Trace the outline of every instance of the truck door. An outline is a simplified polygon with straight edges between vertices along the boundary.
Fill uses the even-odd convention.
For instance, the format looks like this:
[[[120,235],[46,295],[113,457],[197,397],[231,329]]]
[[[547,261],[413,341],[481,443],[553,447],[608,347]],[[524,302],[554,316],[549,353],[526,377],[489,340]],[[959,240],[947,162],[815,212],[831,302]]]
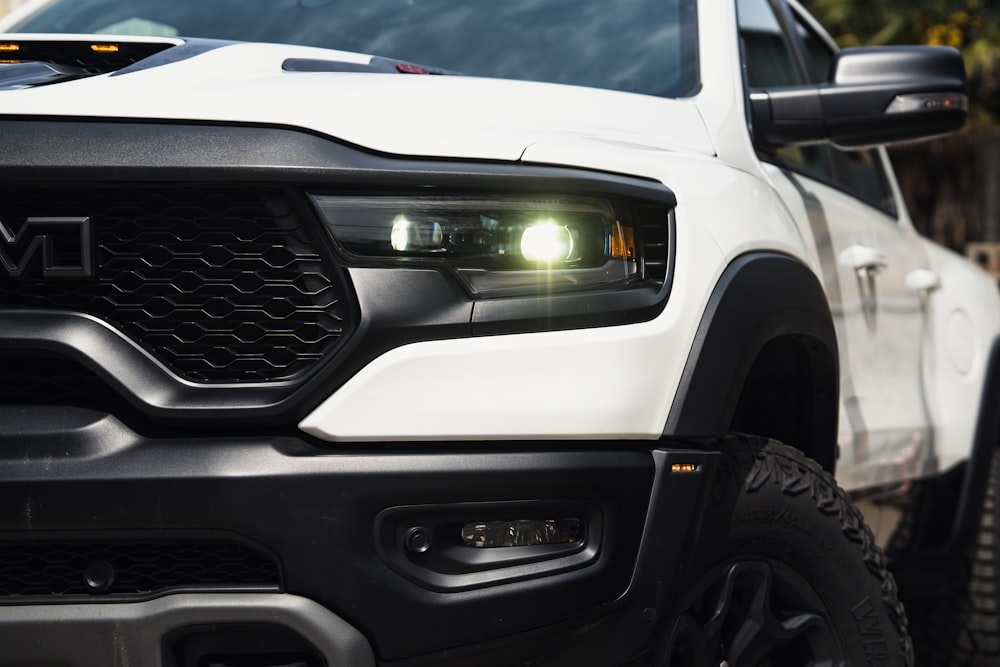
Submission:
[[[829,297],[838,337],[841,369],[838,479],[845,488],[868,487],[932,472],[935,464],[930,420],[924,398],[922,356],[928,340],[928,295],[936,286],[936,277],[930,270],[929,258],[903,209],[885,150],[844,151],[828,145],[777,148],[757,147],[766,172],[794,216],[809,227],[803,231],[815,240],[823,283]],[[809,18],[798,16],[786,3],[765,0],[739,0],[740,35],[748,87],[769,87],[826,81],[836,46]]]

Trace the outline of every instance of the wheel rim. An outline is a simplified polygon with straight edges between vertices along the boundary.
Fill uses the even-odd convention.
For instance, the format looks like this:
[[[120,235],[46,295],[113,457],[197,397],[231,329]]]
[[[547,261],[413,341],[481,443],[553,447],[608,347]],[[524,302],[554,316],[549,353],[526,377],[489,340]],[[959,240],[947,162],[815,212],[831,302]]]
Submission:
[[[843,654],[824,604],[802,576],[785,564],[766,560],[747,560],[727,564],[714,569],[701,579],[694,590],[693,602],[677,619],[667,647],[668,664],[674,667],[717,665],[728,667],[785,666],[804,665],[829,666],[844,664]]]

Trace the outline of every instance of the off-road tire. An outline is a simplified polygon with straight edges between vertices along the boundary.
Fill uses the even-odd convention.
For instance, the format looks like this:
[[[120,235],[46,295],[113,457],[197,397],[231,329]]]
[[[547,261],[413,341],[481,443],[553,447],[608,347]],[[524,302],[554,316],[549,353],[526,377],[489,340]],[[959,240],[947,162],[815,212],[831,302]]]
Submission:
[[[955,555],[947,566],[936,572],[927,572],[925,576],[937,579],[948,578],[948,593],[940,597],[905,600],[913,632],[917,664],[947,667],[995,667],[1000,664],[1000,555],[1000,453],[994,452],[990,465],[989,477],[976,538],[963,553]]]
[[[709,511],[724,528],[705,561],[712,563],[692,575],[693,585],[684,598],[660,661],[675,667],[711,665],[715,666],[836,664],[858,666],[913,665],[913,657],[906,617],[884,557],[859,512],[829,474],[797,450],[772,441],[746,436],[732,436],[719,444],[722,454]]]

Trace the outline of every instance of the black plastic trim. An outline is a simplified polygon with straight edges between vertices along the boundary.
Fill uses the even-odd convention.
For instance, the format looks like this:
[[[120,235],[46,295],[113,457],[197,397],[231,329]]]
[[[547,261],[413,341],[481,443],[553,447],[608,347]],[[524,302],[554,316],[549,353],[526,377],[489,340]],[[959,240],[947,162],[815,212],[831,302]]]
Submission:
[[[670,281],[665,286],[641,284],[618,290],[598,290],[574,293],[552,294],[545,296],[482,300],[474,303],[472,325],[474,335],[485,335],[620,325],[650,320],[661,312],[670,289]]]
[[[225,40],[203,39],[199,38],[193,39],[184,39],[184,43],[162,50],[135,63],[112,73],[111,77],[129,74],[179,62],[209,52],[219,48],[239,43]]]
[[[226,422],[243,428],[293,426],[363,366],[387,350],[410,342],[501,333],[591,327],[642,321],[655,317],[665,305],[671,280],[669,269],[665,282],[578,293],[474,302],[446,271],[404,267],[343,267],[348,263],[340,257],[341,280],[352,284],[360,325],[308,375],[285,382],[212,386],[182,381],[122,335],[91,318],[60,311],[6,311],[0,321],[0,347],[54,351],[80,360],[151,422],[165,429],[219,428]],[[228,183],[296,186],[300,192],[351,193],[545,193],[602,195],[630,199],[670,211],[677,204],[674,194],[660,183],[624,176],[567,168],[501,163],[400,158],[372,153],[300,130],[280,127],[126,121],[20,119],[5,120],[0,127],[5,150],[0,154],[0,177],[10,184],[141,182],[158,184]]]
[[[980,531],[980,523],[990,475],[992,460],[1000,446],[1000,379],[1000,336],[993,340],[987,360],[974,438],[969,458],[948,470],[930,478],[916,481],[916,496],[908,499],[907,513],[916,516],[911,545],[901,554],[889,554],[896,557],[891,568],[900,588],[911,598],[934,600],[954,594],[952,583],[946,578],[927,576],[931,573],[955,567],[956,558],[974,546]]]
[[[79,79],[90,75],[82,68],[65,66],[43,61],[27,60],[0,64],[0,90],[7,91],[49,85]]]
[[[729,429],[742,388],[755,359],[767,343],[785,335],[805,338],[812,349],[809,368],[814,396],[809,422],[811,430],[811,455],[829,469],[835,460],[838,410],[839,372],[837,362],[837,344],[833,321],[824,290],[815,274],[802,262],[789,256],[767,252],[756,252],[740,256],[729,265],[717,283],[701,321],[663,434],[670,436],[723,436]],[[803,447],[807,443],[788,443]]]
[[[61,436],[58,449],[33,447],[27,440],[3,441],[0,452],[4,481],[0,488],[0,535],[30,532],[40,540],[51,534],[115,534],[123,540],[134,534],[202,535],[211,530],[239,535],[273,552],[281,564],[285,592],[313,599],[363,631],[383,659],[396,659],[493,639],[566,621],[613,604],[630,586],[655,472],[649,452],[623,442],[564,443],[561,449],[552,443],[422,443],[418,451],[409,443],[363,446],[342,444],[335,453],[299,438],[266,436],[155,439],[139,437],[109,417],[64,417],[78,428]],[[604,524],[600,550],[585,566],[531,574],[505,571],[505,563],[479,563],[478,574],[493,572],[488,586],[443,593],[402,576],[379,557],[374,539],[378,515],[385,510],[402,507],[446,508],[420,519],[449,518],[448,508],[467,503],[486,503],[497,507],[526,501],[557,512],[586,498],[583,508],[599,508]],[[696,476],[672,476],[677,486],[671,511],[678,513],[675,526],[687,525],[689,494]],[[21,422],[39,424],[53,415],[55,409],[6,408],[21,413]],[[667,530],[663,537],[679,549],[683,537]]]
[[[459,72],[421,65],[406,61],[374,56],[366,63],[360,63],[327,59],[299,58],[287,58],[282,65],[282,70],[288,72],[299,73],[349,72],[372,73],[414,74],[425,75],[462,75]]]
[[[124,334],[96,317],[63,311],[25,310],[1,310],[0,340],[4,349],[49,351],[79,361],[146,415],[168,416],[184,409],[196,409],[207,419],[217,414],[215,410],[256,408],[276,402],[287,393],[288,382],[263,385],[201,385],[181,380]]]
[[[953,553],[968,546],[976,537],[988,482],[992,458],[1000,444],[1000,412],[997,408],[1000,403],[1000,336],[992,342],[987,364],[972,450],[967,464],[963,484],[948,546]]]
[[[464,503],[426,506],[406,506],[387,509],[380,513],[375,522],[376,549],[383,562],[403,576],[428,589],[443,592],[472,590],[500,583],[504,584],[556,574],[592,564],[598,559],[602,543],[614,541],[613,531],[604,531],[604,513],[613,511],[612,507],[603,508],[586,501],[552,501],[531,501]],[[482,521],[514,521],[524,519],[545,519],[577,518],[585,522],[586,530],[582,540],[576,543],[522,547],[471,549],[457,541],[463,524]],[[425,536],[422,544],[426,549],[415,550],[407,543],[416,530]]]
[[[718,457],[710,442],[681,441],[671,440],[658,443],[664,448],[650,452],[656,470],[640,548],[628,590],[613,603],[586,612],[564,622],[496,639],[406,659],[380,662],[386,667],[502,667],[526,664],[563,667],[658,664],[653,649],[667,635],[688,567],[697,567],[698,544],[705,529],[705,516],[712,501],[711,494]],[[696,465],[696,473],[674,473],[673,464]]]
[[[317,187],[330,186],[396,193],[412,191],[527,193],[603,193],[658,201],[673,206],[677,200],[667,188],[655,181],[576,168],[527,165],[516,163],[400,157],[377,153],[298,128],[278,126],[88,118],[58,120],[10,116],[0,126],[6,149],[0,155],[0,175],[11,182],[67,180],[97,182],[138,180],[156,182],[216,182],[223,181],[283,183]]]
[[[282,572],[276,554],[258,544],[239,535],[220,531],[177,531],[148,529],[126,531],[76,530],[36,532],[32,531],[0,531],[0,549],[12,553],[35,544],[34,554],[40,548],[48,553],[53,549],[72,553],[71,557],[63,556],[62,562],[52,564],[52,553],[46,554],[41,561],[34,561],[36,554],[25,558],[34,562],[34,571],[28,580],[0,582],[0,606],[132,603],[186,593],[258,593],[283,592]],[[212,583],[193,583],[182,576],[171,583],[168,571],[153,573],[143,570],[150,567],[148,559],[130,557],[129,551],[135,549],[145,550],[161,548],[166,552],[176,549],[203,548],[207,553],[211,546],[242,548],[262,559],[256,567],[274,566],[253,582],[229,580]],[[86,572],[85,567],[95,551],[103,552],[111,565],[134,567],[136,571],[128,573],[132,582],[144,582],[145,590],[123,590],[109,582],[108,591],[88,585],[86,592],[42,592],[38,589],[47,573],[61,581],[75,575],[82,584]],[[10,593],[12,585],[25,587],[30,592]],[[121,580],[121,572],[115,573],[112,566],[112,578],[116,584]],[[9,573],[10,556],[4,566]],[[227,565],[227,575],[232,575],[231,565]],[[79,573],[69,569],[75,566],[79,568]]]
[[[288,58],[282,62],[282,71],[293,73],[330,73],[334,72],[371,73],[397,73],[395,67],[388,61],[378,62],[372,61],[365,63],[328,59],[302,58]]]
[[[12,67],[14,72],[20,69],[19,64],[50,64],[54,66],[53,73],[62,73],[64,77],[57,76],[49,81],[32,76],[21,82],[23,86],[48,85],[71,79],[113,72],[133,65],[175,46],[171,41],[120,41],[111,36],[107,36],[91,40],[86,39],[40,39],[37,35],[32,38],[22,39],[16,37],[8,40],[16,43],[18,48],[14,53],[19,63],[6,61],[0,69]],[[91,45],[95,43],[116,43],[116,48],[109,51],[95,51]],[[0,90],[7,87],[0,85]]]

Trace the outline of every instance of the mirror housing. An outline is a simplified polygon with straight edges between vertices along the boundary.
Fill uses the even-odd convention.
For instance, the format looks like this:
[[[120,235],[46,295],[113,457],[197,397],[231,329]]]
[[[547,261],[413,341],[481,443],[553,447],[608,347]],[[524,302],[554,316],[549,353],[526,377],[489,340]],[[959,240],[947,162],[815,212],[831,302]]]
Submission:
[[[823,84],[750,89],[750,109],[753,135],[758,145],[773,147],[829,142],[845,148],[859,148],[928,138],[960,129],[965,123],[968,107],[964,63],[958,50],[947,47],[913,46],[844,49],[835,55],[829,82]]]

